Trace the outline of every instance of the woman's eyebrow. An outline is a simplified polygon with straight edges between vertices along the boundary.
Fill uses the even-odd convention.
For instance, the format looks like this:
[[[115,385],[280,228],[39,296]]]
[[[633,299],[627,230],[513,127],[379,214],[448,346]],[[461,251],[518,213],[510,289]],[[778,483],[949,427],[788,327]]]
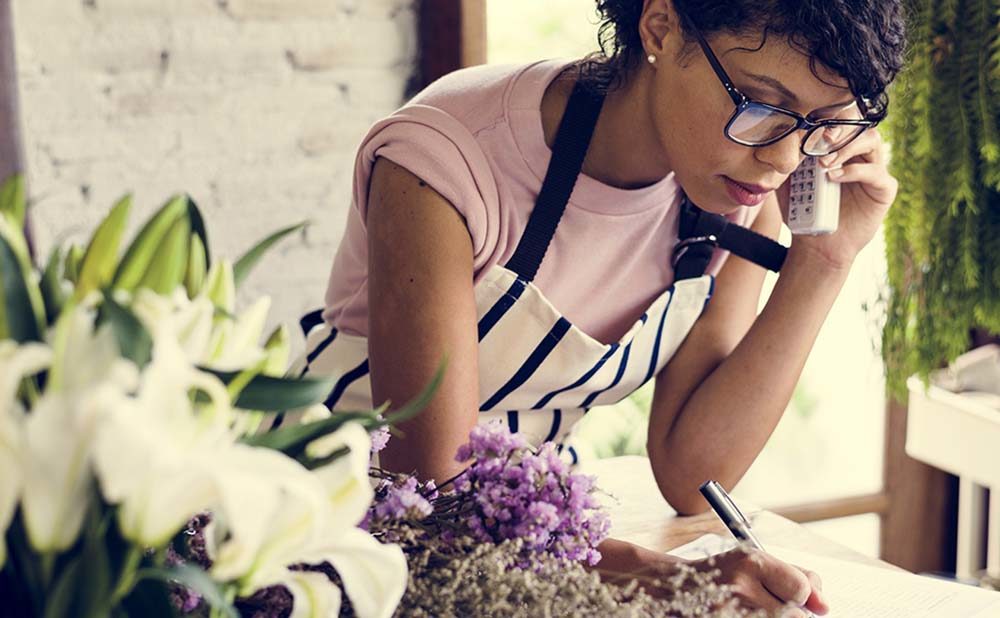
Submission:
[[[800,106],[800,99],[791,91],[785,87],[782,83],[772,77],[743,71],[744,75],[756,81],[773,89],[782,95],[785,101],[795,106]],[[838,109],[849,105],[855,102],[853,98],[847,101],[818,108],[812,112],[817,112]]]

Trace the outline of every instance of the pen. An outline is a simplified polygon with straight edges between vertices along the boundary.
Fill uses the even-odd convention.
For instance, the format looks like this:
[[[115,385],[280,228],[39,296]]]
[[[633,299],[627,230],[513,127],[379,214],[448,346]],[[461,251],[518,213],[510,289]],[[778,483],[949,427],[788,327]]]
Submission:
[[[763,546],[753,533],[749,521],[739,509],[719,483],[710,479],[700,486],[700,491],[716,514],[736,538],[741,541],[746,542],[756,549],[764,551]]]
[[[762,545],[753,532],[749,521],[743,514],[720,484],[712,479],[700,485],[700,491],[716,514],[720,518],[736,539],[749,544],[757,550],[765,551]],[[814,615],[807,612],[808,617]]]

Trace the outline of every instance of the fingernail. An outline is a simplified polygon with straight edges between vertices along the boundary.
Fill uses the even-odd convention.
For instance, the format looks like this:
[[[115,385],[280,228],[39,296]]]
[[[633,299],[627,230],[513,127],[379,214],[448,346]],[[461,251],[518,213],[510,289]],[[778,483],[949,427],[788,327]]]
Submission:
[[[832,179],[836,179],[841,177],[845,174],[843,168],[835,168],[833,169],[827,170],[827,174],[828,178]]]
[[[820,158],[821,164],[827,167],[831,166],[836,160],[837,156],[836,154],[830,154]]]

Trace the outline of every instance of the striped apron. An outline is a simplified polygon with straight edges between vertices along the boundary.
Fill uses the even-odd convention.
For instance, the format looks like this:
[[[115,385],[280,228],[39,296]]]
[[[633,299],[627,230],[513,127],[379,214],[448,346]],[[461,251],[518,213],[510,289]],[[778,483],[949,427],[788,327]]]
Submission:
[[[578,175],[604,98],[577,86],[571,96],[558,131],[549,168],[523,236],[507,265],[492,267],[474,289],[478,318],[479,388],[479,422],[499,421],[537,445],[550,440],[562,444],[573,425],[592,407],[618,403],[656,375],[674,355],[705,308],[713,292],[714,277],[703,274],[720,238],[745,239],[749,233],[753,245],[764,239],[717,216],[705,213],[684,198],[680,240],[674,252],[675,283],[659,295],[619,341],[605,344],[584,333],[561,314],[532,282],[565,208]],[[306,337],[306,354],[299,364],[301,372],[335,378],[336,384],[324,404],[332,410],[372,409],[367,338],[340,332],[324,322],[315,311],[301,320]],[[576,453],[570,448],[562,454],[575,463]]]

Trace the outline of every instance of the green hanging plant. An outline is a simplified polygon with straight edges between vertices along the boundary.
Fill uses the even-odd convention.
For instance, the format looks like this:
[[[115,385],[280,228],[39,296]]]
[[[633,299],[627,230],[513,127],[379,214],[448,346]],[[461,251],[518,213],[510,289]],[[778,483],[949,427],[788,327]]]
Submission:
[[[1000,96],[1000,0],[910,0],[911,58],[894,86],[893,110],[885,125],[892,148],[891,170],[900,182],[900,192],[885,225],[890,296],[881,350],[887,366],[889,390],[898,398],[905,396],[905,380],[914,373],[923,377],[970,348],[972,329],[1000,333]]]

